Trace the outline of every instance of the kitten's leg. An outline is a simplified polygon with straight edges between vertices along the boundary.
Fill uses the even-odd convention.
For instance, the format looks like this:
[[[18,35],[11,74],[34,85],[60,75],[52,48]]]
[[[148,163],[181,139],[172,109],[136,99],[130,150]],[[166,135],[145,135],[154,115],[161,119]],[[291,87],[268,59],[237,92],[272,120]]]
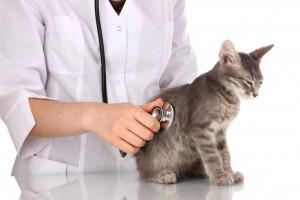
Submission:
[[[185,176],[189,177],[206,178],[208,177],[205,171],[203,164],[201,160],[199,160],[199,161],[193,164],[192,165],[187,171],[185,175]]]
[[[212,130],[214,130],[211,128],[207,128],[209,129],[194,129],[193,132],[193,138],[197,147],[197,149],[201,157],[206,171],[208,175],[211,182],[216,185],[230,185],[234,183],[234,180],[232,174],[227,172],[223,170],[222,159],[218,151],[216,142],[215,135]]]
[[[222,159],[223,167],[224,171],[225,171],[232,174],[234,179],[235,184],[236,183],[243,182],[244,178],[241,172],[233,172],[233,171],[231,167],[231,161],[230,154],[225,136],[225,135],[224,131],[219,131],[219,133],[217,135],[217,147],[220,155]]]
[[[146,179],[149,181],[155,182],[157,183],[168,184],[172,184],[177,182],[177,180],[176,173],[174,171],[170,170],[164,170],[162,171],[161,171],[155,174],[155,175]]]

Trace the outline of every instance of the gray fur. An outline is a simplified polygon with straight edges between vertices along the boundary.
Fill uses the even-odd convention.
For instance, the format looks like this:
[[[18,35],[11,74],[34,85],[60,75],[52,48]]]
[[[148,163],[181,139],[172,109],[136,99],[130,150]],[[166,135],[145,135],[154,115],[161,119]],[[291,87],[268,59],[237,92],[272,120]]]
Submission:
[[[213,184],[220,185],[229,185],[243,181],[243,175],[239,172],[232,172],[230,161],[230,154],[227,146],[226,137],[226,131],[231,121],[238,115],[240,104],[240,99],[258,96],[257,95],[263,79],[259,66],[260,60],[264,54],[272,48],[272,45],[258,49],[250,54],[240,53],[236,52],[231,42],[227,40],[222,45],[219,56],[219,60],[212,70],[197,77],[191,84],[187,84],[166,90],[154,98],[161,97],[172,104],[175,110],[175,117],[172,125],[168,130],[156,133],[154,138],[136,154],[136,161],[140,176],[150,181],[161,183],[175,183],[181,179],[191,177],[208,177]]]

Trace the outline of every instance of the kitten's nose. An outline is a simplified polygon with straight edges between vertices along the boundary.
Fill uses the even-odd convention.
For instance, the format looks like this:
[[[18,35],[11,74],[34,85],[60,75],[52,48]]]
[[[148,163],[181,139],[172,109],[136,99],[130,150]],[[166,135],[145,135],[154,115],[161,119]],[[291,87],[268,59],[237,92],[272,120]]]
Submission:
[[[259,93],[257,89],[253,88],[252,93],[254,98],[258,96],[258,92]]]

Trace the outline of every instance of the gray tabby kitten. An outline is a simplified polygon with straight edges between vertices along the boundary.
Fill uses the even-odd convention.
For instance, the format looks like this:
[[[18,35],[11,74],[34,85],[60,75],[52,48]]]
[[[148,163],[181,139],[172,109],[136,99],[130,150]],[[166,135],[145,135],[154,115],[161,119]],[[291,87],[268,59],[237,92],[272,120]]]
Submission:
[[[190,177],[208,177],[213,185],[229,185],[242,182],[244,178],[240,172],[234,172],[231,167],[230,160],[230,154],[227,146],[226,137],[226,131],[231,121],[238,115],[240,104],[240,98],[246,99],[256,97],[263,80],[259,65],[261,59],[274,45],[267,46],[256,50],[249,54],[243,53],[237,53],[231,41],[223,41],[219,55],[219,60],[212,70],[196,78],[192,83],[165,90],[159,95],[153,98],[161,97],[172,104],[175,110],[175,118],[172,125],[168,130],[154,134],[156,136],[136,154],[136,161],[140,176],[150,181],[167,184],[171,183],[175,183],[180,179]]]

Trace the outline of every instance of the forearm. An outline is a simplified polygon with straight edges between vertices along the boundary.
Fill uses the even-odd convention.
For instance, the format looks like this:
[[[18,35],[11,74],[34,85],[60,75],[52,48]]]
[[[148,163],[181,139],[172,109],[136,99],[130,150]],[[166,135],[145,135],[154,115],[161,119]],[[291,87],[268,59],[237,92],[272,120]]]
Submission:
[[[107,104],[91,102],[81,103],[69,103],[43,99],[31,98],[30,100],[30,106],[36,123],[30,134],[34,136],[47,137],[62,137],[78,135],[82,133],[89,132],[94,133],[109,143],[127,153],[133,154],[137,152],[145,143],[153,138],[154,133],[159,131],[160,125],[158,121],[149,114],[157,105],[161,106],[165,105],[162,99],[158,99],[141,106],[128,103]]]
[[[28,101],[30,101],[30,106],[36,123],[34,127],[31,131],[31,135],[35,136],[50,137],[54,137],[69,136],[78,135],[87,131],[84,121],[87,112],[97,106],[101,106],[101,103],[68,103],[50,100],[32,98]]]

